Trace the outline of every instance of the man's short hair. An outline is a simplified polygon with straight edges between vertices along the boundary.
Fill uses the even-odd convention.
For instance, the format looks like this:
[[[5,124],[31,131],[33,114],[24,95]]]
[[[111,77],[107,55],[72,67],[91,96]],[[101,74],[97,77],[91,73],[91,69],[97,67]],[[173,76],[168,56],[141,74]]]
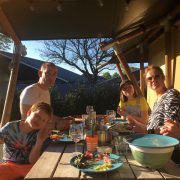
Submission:
[[[41,66],[41,68],[39,69],[44,70],[49,66],[56,68],[57,68],[55,64],[51,62],[44,62]]]
[[[36,103],[32,105],[30,111],[33,112],[38,110],[42,111],[46,113],[51,117],[53,113],[53,111],[50,105],[46,103],[42,102],[38,102],[40,103]]]

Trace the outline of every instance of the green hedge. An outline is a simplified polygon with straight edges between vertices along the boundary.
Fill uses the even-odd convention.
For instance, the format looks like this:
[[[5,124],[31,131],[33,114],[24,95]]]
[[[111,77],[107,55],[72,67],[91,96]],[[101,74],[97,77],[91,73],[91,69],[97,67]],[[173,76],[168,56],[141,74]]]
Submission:
[[[112,109],[116,110],[117,106],[119,102],[119,86],[110,86],[106,85],[108,86],[98,87],[86,87],[82,86],[76,89],[70,91],[65,97],[61,97],[57,98],[57,92],[53,93],[51,98],[52,100],[52,105],[54,110],[54,114],[61,116],[74,115],[76,115],[86,113],[85,111],[86,105],[93,105],[95,110],[98,114],[103,114],[105,113],[107,109]]]
[[[113,86],[105,85],[107,86],[99,87],[88,87],[80,86],[76,89],[72,89],[65,97],[60,96],[59,93],[56,88],[53,89],[51,93],[51,99],[52,105],[54,112],[54,114],[60,116],[77,115],[81,114],[86,113],[85,111],[86,105],[93,105],[95,110],[98,114],[105,114],[106,110],[108,109],[112,109],[116,110],[119,100],[119,86],[111,85]],[[21,91],[17,91],[14,97],[13,105],[12,107],[11,120],[15,120],[20,119],[19,100],[19,98]],[[4,101],[5,97],[1,97],[0,102],[0,112],[2,115],[4,105]]]

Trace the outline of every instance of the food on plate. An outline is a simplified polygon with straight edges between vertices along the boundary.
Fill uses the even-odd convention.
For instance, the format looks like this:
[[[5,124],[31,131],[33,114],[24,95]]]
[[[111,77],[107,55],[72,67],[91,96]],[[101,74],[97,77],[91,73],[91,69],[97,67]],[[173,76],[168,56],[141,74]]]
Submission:
[[[61,134],[59,130],[52,130],[50,137],[51,139],[56,140],[61,139],[59,138],[64,138],[64,134],[62,132]]]
[[[101,171],[105,171],[112,167],[113,166],[112,164],[116,161],[113,161],[110,157],[110,153],[94,153],[87,151],[83,154],[80,154],[76,157],[75,158],[73,162],[74,165],[78,168],[84,169],[82,168],[87,168],[91,167],[92,169],[91,165],[92,165],[94,170]]]
[[[75,158],[74,163],[74,165],[79,168],[84,168],[88,166],[87,158],[83,155],[85,154],[80,154]]]
[[[96,166],[95,169],[96,170],[101,171],[105,171],[112,167],[112,163],[104,163],[104,164]]]
[[[59,134],[61,132],[58,130],[52,130],[51,133],[54,134]]]
[[[85,121],[81,118],[75,118],[74,121],[76,122],[78,122]]]
[[[93,157],[93,153],[89,151],[86,151],[84,154],[84,156],[88,159],[92,159]]]
[[[114,131],[121,133],[130,133],[132,129],[132,126],[130,124],[126,123],[118,123],[112,127],[111,130]]]
[[[50,138],[54,140],[58,140],[59,139],[64,137],[61,135],[56,134],[52,134],[51,133]]]

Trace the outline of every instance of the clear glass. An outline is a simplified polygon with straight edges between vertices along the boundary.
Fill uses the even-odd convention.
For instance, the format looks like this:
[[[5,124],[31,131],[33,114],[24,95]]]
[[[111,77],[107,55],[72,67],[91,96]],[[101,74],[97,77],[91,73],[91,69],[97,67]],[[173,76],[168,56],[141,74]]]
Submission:
[[[90,111],[94,111],[94,110],[93,106],[89,105],[87,105],[86,108],[86,112],[88,115]]]
[[[115,150],[115,153],[119,155],[126,155],[129,148],[128,144],[124,141],[124,136],[118,136],[114,137],[114,141],[113,139],[114,142],[113,142]]]
[[[111,124],[111,121],[116,119],[116,112],[113,110],[107,110],[106,113],[107,117],[108,115],[109,121]]]
[[[77,151],[78,153],[77,148],[77,142],[79,142],[79,141],[84,139],[84,131],[83,124],[79,123],[81,124],[71,124],[70,127],[69,131],[69,135],[71,138],[75,143],[75,151],[74,155],[77,155]]]

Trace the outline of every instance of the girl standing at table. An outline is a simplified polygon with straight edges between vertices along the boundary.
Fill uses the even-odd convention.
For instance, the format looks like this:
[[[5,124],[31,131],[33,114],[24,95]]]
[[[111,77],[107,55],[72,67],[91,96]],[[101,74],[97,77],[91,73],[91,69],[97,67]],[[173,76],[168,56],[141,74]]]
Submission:
[[[128,80],[123,80],[120,85],[120,100],[119,105],[117,111],[117,113],[123,117],[123,118],[128,120],[131,123],[129,124],[140,123],[146,126],[147,122],[148,116],[148,111],[149,107],[144,97],[142,96],[138,96],[136,92],[133,84],[132,81]]]

